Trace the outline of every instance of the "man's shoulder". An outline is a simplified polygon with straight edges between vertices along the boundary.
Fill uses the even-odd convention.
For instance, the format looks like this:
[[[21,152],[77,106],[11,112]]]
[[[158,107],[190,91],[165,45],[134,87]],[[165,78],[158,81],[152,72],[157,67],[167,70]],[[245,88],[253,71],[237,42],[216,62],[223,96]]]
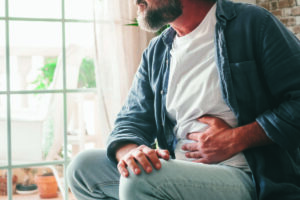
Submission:
[[[158,34],[150,40],[149,46],[150,48],[154,48],[158,46],[164,45],[165,47],[165,44],[164,39],[165,41],[168,36],[169,38],[169,36],[173,30],[171,28],[172,27],[167,28],[159,34]]]
[[[270,15],[272,15],[269,11],[264,8],[253,4],[245,3],[234,3],[234,7],[236,12],[236,16],[239,18],[244,17],[242,18],[255,19],[260,19]]]
[[[276,17],[272,15],[269,11],[263,8],[256,5],[244,3],[237,3],[231,2],[232,4],[231,8],[235,10],[232,12],[234,17],[231,17],[231,19],[227,20],[227,28],[234,31],[238,33],[244,33],[255,30],[257,31],[257,33],[263,30],[266,25],[267,24],[271,21],[276,21]]]
[[[151,39],[149,44],[148,47],[149,48],[151,49],[156,47],[158,45],[163,44],[162,34],[155,36]]]
[[[169,28],[168,28],[165,30],[160,34],[152,38],[149,43],[146,52],[147,50],[147,54],[151,59],[151,57],[159,55],[163,55],[164,52],[167,51],[166,37],[168,37],[168,31],[171,29]]]

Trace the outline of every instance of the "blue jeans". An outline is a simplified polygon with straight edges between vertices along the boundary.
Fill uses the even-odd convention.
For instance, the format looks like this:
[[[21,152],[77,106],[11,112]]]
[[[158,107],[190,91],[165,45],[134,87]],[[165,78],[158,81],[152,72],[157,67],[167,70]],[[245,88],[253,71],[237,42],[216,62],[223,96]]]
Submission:
[[[90,150],[81,153],[72,161],[68,168],[67,173],[68,181],[71,189],[78,200],[97,200],[101,199],[142,200],[207,200],[256,200],[256,193],[254,184],[250,176],[242,170],[228,166],[218,165],[208,165],[176,160],[165,161],[161,159],[162,167],[159,171],[154,169],[152,173],[148,174],[144,172],[138,176],[131,173],[127,179],[120,176],[115,165],[107,159],[105,150]]]

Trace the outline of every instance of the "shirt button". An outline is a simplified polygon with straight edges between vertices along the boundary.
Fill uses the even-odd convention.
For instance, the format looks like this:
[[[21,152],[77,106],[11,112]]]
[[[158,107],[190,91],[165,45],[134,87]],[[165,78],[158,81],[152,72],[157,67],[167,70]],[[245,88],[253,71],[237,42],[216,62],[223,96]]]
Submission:
[[[163,90],[160,91],[161,95],[163,94]]]

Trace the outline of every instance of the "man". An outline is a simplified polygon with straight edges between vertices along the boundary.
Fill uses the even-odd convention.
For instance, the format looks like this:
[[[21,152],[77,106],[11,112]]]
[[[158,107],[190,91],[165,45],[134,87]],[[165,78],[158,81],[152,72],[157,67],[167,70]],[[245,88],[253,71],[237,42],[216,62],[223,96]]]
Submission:
[[[111,162],[106,157],[106,151],[97,150],[81,153],[68,168],[68,176],[71,188],[78,199],[90,200],[99,199],[167,199],[180,200],[184,199],[273,200],[300,200],[300,44],[298,39],[291,33],[273,16],[265,10],[252,5],[239,4],[224,0],[211,1],[207,0],[136,0],[139,16],[139,23],[145,30],[156,31],[168,23],[172,26],[160,35],[153,39],[144,53],[126,102],[116,120],[114,129],[108,141],[107,155]],[[160,149],[150,149],[156,138]]]

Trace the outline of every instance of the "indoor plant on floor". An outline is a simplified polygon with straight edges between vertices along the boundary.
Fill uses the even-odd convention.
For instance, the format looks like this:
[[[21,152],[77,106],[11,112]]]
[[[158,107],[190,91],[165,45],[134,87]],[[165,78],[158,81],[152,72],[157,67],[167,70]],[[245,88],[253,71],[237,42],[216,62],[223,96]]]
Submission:
[[[41,175],[37,175],[35,178],[35,180],[37,184],[39,192],[41,198],[54,198],[58,196],[58,187],[55,176],[54,176],[52,172],[44,171]]]

